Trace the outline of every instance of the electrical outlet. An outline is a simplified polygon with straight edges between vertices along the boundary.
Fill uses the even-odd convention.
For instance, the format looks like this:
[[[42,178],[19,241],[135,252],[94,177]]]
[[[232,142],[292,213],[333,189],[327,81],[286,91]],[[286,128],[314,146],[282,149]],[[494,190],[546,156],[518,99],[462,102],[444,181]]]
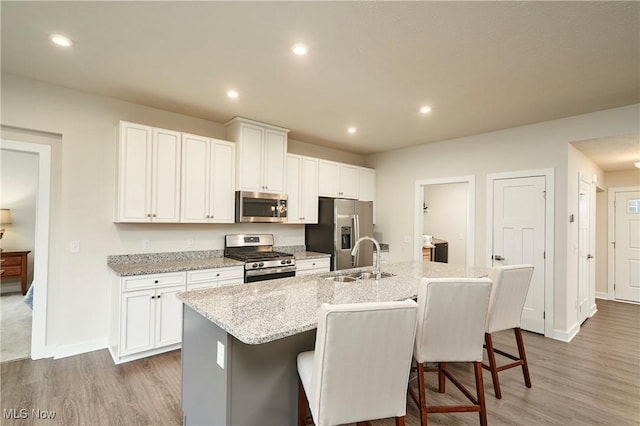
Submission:
[[[76,240],[73,240],[69,242],[69,249],[70,253],[79,253],[80,251],[80,241]]]
[[[150,241],[148,240],[143,240],[142,243],[143,249],[149,249],[150,247]]]
[[[187,248],[193,248],[194,246],[194,239],[191,238],[187,240]]]
[[[225,355],[224,352],[224,344],[218,340],[217,345],[217,363],[223,370],[224,368]]]

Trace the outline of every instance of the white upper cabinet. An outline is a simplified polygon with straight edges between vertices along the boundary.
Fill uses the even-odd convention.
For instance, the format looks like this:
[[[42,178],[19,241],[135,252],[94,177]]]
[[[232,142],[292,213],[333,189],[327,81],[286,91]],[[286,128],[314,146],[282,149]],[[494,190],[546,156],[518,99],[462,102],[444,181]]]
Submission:
[[[237,190],[246,191],[278,193],[285,193],[285,159],[287,148],[287,139],[288,129],[273,126],[237,117],[225,123],[227,138],[237,143],[236,177]]]
[[[358,199],[359,193],[359,168],[360,167],[326,160],[319,160],[319,195],[329,197]]]
[[[181,208],[180,221],[186,223],[234,223],[234,182],[233,173],[235,158],[235,143],[188,134],[182,134],[182,170],[181,193]]]
[[[181,148],[180,133],[127,122],[120,122],[119,126],[117,186],[118,193],[116,207],[116,222],[178,222],[180,207],[180,152]]]
[[[318,159],[291,154],[287,154],[286,187],[286,192],[288,195],[288,219],[287,223],[297,224],[308,223],[317,223],[318,219]]]
[[[375,201],[375,170],[367,168],[361,167],[359,169],[359,195],[358,199],[362,201]]]

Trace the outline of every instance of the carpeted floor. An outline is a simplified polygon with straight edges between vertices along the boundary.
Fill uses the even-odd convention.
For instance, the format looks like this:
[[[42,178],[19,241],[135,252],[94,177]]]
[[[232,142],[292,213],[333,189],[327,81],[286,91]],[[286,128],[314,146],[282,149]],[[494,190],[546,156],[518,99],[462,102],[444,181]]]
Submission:
[[[17,294],[9,294],[0,296],[0,362],[26,358],[30,357],[31,349],[32,310],[23,302],[24,296]]]

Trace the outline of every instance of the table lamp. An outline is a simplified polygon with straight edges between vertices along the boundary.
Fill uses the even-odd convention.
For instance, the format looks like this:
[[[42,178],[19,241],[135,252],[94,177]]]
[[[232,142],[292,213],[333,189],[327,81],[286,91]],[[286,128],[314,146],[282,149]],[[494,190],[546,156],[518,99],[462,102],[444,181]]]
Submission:
[[[4,234],[5,230],[3,226],[3,225],[12,223],[11,213],[10,209],[0,209],[0,240],[1,240]]]

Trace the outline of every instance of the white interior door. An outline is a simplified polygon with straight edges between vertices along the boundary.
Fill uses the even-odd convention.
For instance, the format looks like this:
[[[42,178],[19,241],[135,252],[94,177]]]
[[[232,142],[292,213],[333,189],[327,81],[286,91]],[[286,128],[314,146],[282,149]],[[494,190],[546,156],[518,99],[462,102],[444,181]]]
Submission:
[[[590,296],[589,292],[592,273],[591,268],[593,255],[592,254],[590,241],[591,237],[590,227],[591,183],[580,180],[579,185],[578,225],[579,232],[578,237],[578,322],[581,323],[589,317],[589,304]]]
[[[494,266],[520,264],[525,263],[534,265],[534,273],[523,311],[521,327],[526,330],[544,334],[544,319],[545,269],[544,258],[545,242],[546,176],[536,176],[531,177],[499,179],[493,180],[493,226],[492,257]]]
[[[615,193],[614,216],[615,220],[614,283],[614,290],[615,298],[629,301],[640,302],[640,191],[625,191]]]

